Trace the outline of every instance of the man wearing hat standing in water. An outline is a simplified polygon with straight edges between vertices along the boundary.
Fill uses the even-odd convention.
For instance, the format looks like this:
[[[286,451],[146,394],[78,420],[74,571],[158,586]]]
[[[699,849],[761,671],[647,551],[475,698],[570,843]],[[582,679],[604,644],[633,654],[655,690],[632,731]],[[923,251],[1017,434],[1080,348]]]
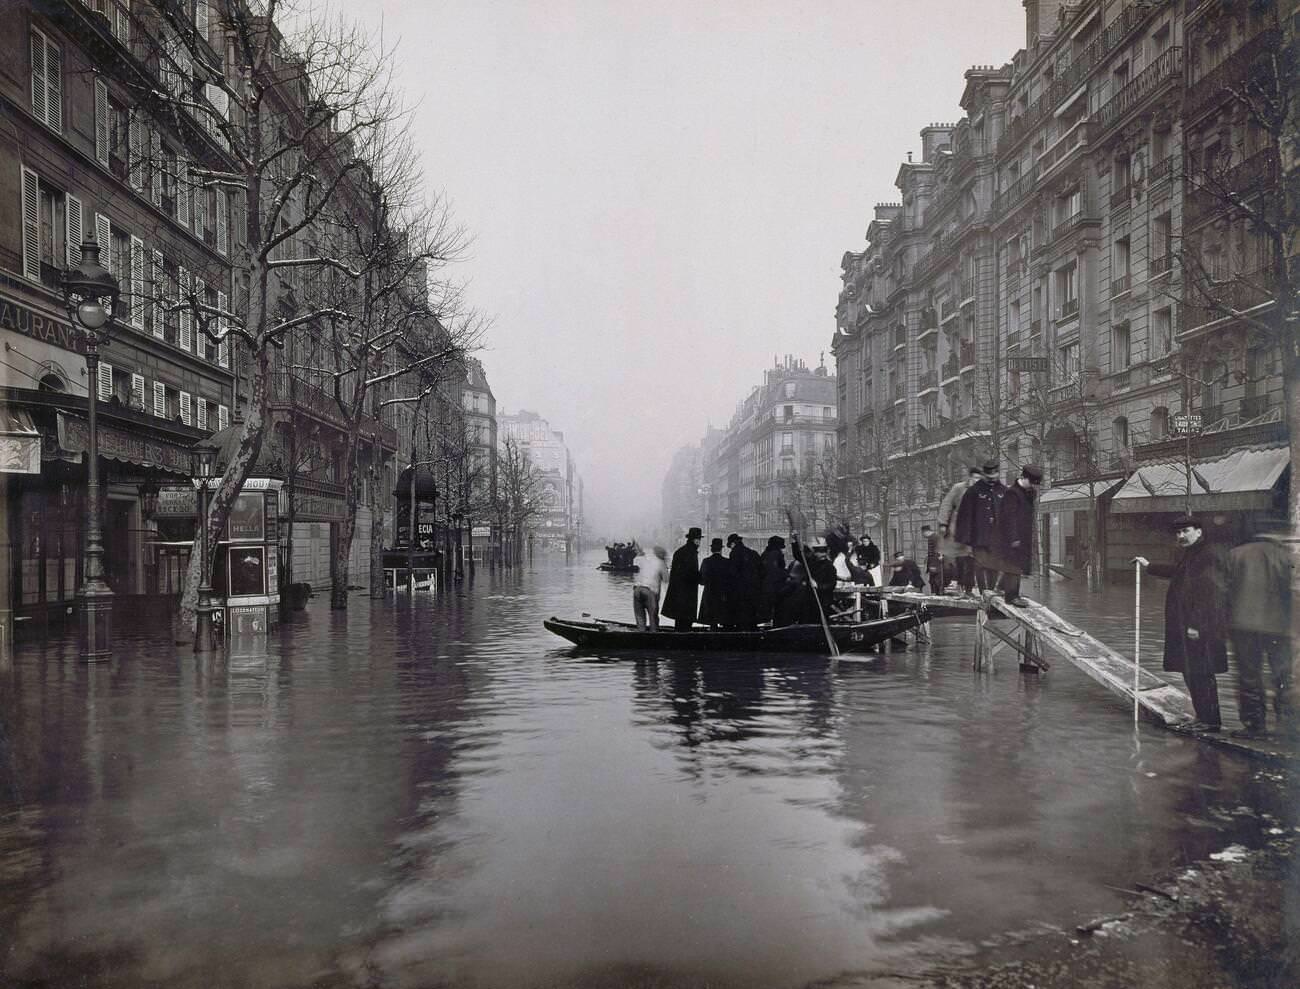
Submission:
[[[675,629],[690,629],[696,620],[698,601],[698,589],[700,585],[699,546],[702,536],[702,529],[692,526],[685,535],[686,542],[674,552],[671,562],[667,589],[661,611],[662,616],[675,619]]]
[[[1173,564],[1153,564],[1144,557],[1134,557],[1133,561],[1148,569],[1152,575],[1171,580],[1166,596],[1163,670],[1182,673],[1191,697],[1196,717],[1191,729],[1215,732],[1221,730],[1221,717],[1215,676],[1228,670],[1226,646],[1229,572],[1227,556],[1221,547],[1206,541],[1201,521],[1185,515],[1171,525],[1181,553]]]
[[[1034,520],[1034,506],[1037,490],[1043,479],[1043,472],[1038,466],[1030,464],[1023,466],[1021,475],[1011,487],[1007,488],[999,506],[994,549],[1001,578],[998,586],[1003,592],[1008,603],[1023,607],[1030,603],[1020,595],[1021,576],[1032,574],[1032,551]]]

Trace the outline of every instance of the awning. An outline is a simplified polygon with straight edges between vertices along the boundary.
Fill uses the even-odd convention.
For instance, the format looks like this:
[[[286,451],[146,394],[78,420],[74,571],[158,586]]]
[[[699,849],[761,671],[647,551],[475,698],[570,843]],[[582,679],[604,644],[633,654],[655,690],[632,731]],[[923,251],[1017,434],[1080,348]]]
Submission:
[[[12,405],[0,405],[0,473],[39,474],[41,470],[41,435],[34,425],[28,411]]]
[[[1117,480],[1094,481],[1092,485],[1092,494],[1088,493],[1088,484],[1063,484],[1054,488],[1049,488],[1038,497],[1038,510],[1044,512],[1086,512],[1094,499],[1099,502],[1104,498],[1108,498],[1118,490],[1124,479]]]
[[[139,434],[129,432],[101,423],[98,426],[98,451],[101,458],[114,460],[134,466],[154,470],[162,470],[186,476],[191,475],[191,452],[189,447]],[[58,445],[65,451],[76,454],[83,454],[89,450],[89,428],[86,419],[59,411],[57,415]]]
[[[1221,458],[1192,462],[1190,503],[1193,511],[1268,511],[1272,506],[1272,491],[1290,462],[1289,450],[1285,447],[1241,449]],[[1180,463],[1144,466],[1131,477],[1113,499],[1112,510],[1117,513],[1171,513],[1184,511],[1187,506],[1188,473]]]

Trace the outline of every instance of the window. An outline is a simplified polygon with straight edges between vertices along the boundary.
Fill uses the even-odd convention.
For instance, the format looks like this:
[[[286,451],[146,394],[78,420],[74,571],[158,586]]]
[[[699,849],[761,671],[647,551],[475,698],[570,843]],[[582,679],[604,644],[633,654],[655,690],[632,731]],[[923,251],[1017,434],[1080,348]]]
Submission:
[[[1152,315],[1152,356],[1162,356],[1169,353],[1172,347],[1172,311],[1169,306],[1155,311]]]
[[[784,388],[784,395],[787,399],[795,397],[796,383],[794,382],[786,382]]]
[[[1079,307],[1077,280],[1077,262],[1072,262],[1056,272],[1056,296],[1058,300],[1058,319],[1068,319],[1078,315]]]
[[[784,454],[789,453],[793,453],[794,449],[794,434],[791,432],[783,432],[781,435],[781,452]]]
[[[1152,409],[1150,424],[1150,438],[1153,442],[1165,439],[1168,435],[1169,414],[1167,407],[1159,406]]]
[[[1111,355],[1112,371],[1117,372],[1127,370],[1132,363],[1130,323],[1126,322],[1121,322],[1112,327],[1111,340]]]
[[[1156,57],[1166,51],[1170,46],[1171,34],[1170,25],[1166,23],[1156,29],[1151,38],[1151,50]]]
[[[1077,340],[1058,348],[1058,367],[1061,373],[1063,382],[1071,382],[1077,379],[1080,369],[1080,347]]]
[[[1127,235],[1114,241],[1112,256],[1112,274],[1111,293],[1112,297],[1131,290],[1131,240]]]
[[[1153,218],[1151,234],[1151,275],[1154,276],[1166,273],[1171,270],[1173,246],[1171,213],[1167,212]]]
[[[1111,86],[1110,92],[1112,96],[1119,93],[1129,81],[1130,71],[1130,67],[1128,62],[1124,61],[1112,71]]]
[[[22,270],[25,278],[41,282],[56,290],[60,288],[61,271],[80,263],[80,247],[82,239],[82,207],[79,199],[65,193],[25,166],[21,171],[22,199]]]
[[[32,27],[30,39],[31,67],[31,91],[32,109],[35,116],[54,131],[62,132],[62,88],[61,83],[63,63],[61,49],[42,32]]]
[[[1112,421],[1112,436],[1117,453],[1128,450],[1130,446],[1129,426],[1127,418],[1121,416]]]
[[[107,149],[108,167],[113,174],[120,179],[126,179],[132,163],[132,140],[131,115],[126,106],[110,95],[107,101],[107,130],[108,144]]]

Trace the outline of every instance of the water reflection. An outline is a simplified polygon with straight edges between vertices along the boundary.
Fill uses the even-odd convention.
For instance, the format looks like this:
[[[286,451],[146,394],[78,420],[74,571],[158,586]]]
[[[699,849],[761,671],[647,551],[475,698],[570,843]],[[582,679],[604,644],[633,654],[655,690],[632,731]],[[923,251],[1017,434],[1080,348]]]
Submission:
[[[163,632],[140,627],[112,666],[88,669],[63,645],[27,646],[0,680],[0,983],[201,986],[607,986],[640,980],[651,985],[794,986],[880,972],[903,972],[1000,932],[1118,908],[1113,890],[1236,840],[1258,839],[1262,809],[1280,813],[1283,795],[1234,756],[1142,726],[1135,737],[1123,705],[1062,661],[1047,676],[1021,676],[1009,661],[990,674],[971,671],[972,630],[962,623],[937,626],[933,641],[864,666],[777,658],[723,665],[680,654],[619,659],[576,656],[539,627],[547,614],[626,616],[631,607],[628,581],[594,571],[595,558],[567,567],[540,559],[532,572],[479,580],[437,601],[354,602],[345,615],[315,604],[267,644],[204,660],[174,650]]]

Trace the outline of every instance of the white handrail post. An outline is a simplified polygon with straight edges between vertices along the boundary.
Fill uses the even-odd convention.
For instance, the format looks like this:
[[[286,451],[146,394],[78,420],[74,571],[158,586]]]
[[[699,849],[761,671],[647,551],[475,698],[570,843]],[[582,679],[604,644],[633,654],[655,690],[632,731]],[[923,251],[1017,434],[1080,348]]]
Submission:
[[[1141,613],[1141,563],[1135,560],[1135,614],[1134,647],[1134,721],[1136,726],[1139,719],[1139,680],[1141,668],[1140,663],[1140,651],[1141,633],[1140,629]]]

